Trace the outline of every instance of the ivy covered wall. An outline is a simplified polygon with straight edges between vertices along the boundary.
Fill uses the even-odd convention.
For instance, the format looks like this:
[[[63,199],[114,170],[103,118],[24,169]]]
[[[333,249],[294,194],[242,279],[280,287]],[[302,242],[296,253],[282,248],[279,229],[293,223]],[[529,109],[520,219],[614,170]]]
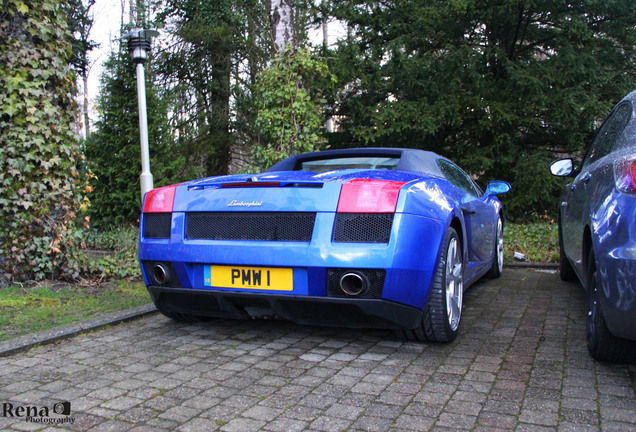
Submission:
[[[73,76],[67,62],[70,52],[69,35],[61,4],[58,0],[1,0],[0,11],[0,286],[11,280],[37,280],[52,275],[72,275],[77,273],[72,260],[76,232],[74,224],[82,202],[80,187],[88,187],[77,172],[81,159],[78,137],[73,122],[77,115],[72,95],[73,87]]]

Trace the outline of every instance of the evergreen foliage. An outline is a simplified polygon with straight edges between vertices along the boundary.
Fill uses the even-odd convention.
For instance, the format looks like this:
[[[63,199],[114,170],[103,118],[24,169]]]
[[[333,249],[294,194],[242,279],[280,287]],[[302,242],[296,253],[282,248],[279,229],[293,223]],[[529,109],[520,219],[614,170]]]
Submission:
[[[95,125],[97,130],[87,140],[85,150],[90,169],[96,177],[91,180],[92,192],[89,196],[91,201],[89,212],[92,224],[96,226],[132,224],[137,223],[141,209],[140,186],[139,178],[141,165],[138,107],[135,66],[127,52],[120,51],[113,53],[105,65],[105,71],[101,79],[101,92],[98,102],[100,118]],[[180,181],[184,162],[183,156],[174,148],[173,141],[174,137],[167,123],[168,99],[161,96],[159,91],[152,81],[152,73],[146,73],[146,95],[151,169],[156,187]],[[150,70],[147,63],[146,71]]]
[[[73,76],[67,62],[70,56],[69,34],[63,11],[56,0],[3,0],[0,10],[0,182],[0,284],[13,280],[42,279],[48,275],[77,276],[78,268],[73,259],[77,252],[76,236],[79,230],[74,224],[83,200],[80,188],[87,186],[76,169],[81,160],[78,138],[73,126],[77,113],[72,97]]]
[[[165,26],[172,33],[173,41],[170,49],[163,51],[157,59],[158,73],[162,76],[164,85],[169,89],[175,102],[172,119],[173,125],[178,131],[178,145],[183,148],[188,156],[188,164],[200,168],[198,174],[209,175],[227,174],[230,161],[231,150],[235,143],[235,134],[231,133],[232,126],[230,101],[233,91],[231,84],[234,64],[239,65],[250,51],[252,59],[247,69],[259,69],[257,56],[263,49],[258,41],[263,18],[264,9],[258,0],[202,0],[167,0],[158,18],[159,26]]]
[[[89,12],[95,3],[95,0],[67,0],[61,4],[66,14],[68,25],[70,32],[70,38],[72,53],[70,60],[71,67],[82,77],[88,75],[89,65],[88,53],[98,46],[95,42],[90,40],[90,31],[93,25],[93,19]]]
[[[170,44],[157,58],[158,71],[163,83],[173,97],[171,124],[178,132],[178,146],[184,149],[190,167],[199,167],[201,176],[225,174],[231,169],[230,162],[234,158],[235,167],[244,164],[252,164],[251,155],[258,152],[258,147],[269,145],[269,140],[260,135],[263,131],[256,122],[257,110],[260,103],[254,94],[256,82],[262,71],[270,65],[275,55],[270,17],[272,2],[261,0],[166,0],[157,19],[158,25],[170,34]],[[306,28],[310,19],[308,11],[312,2],[302,0],[293,2],[294,41],[301,45],[306,39]]]
[[[504,198],[508,211],[520,216],[555,209],[559,185],[547,173],[547,165],[554,152],[578,152],[586,145],[599,121],[621,97],[633,89],[635,82],[636,10],[629,0],[562,2],[543,0],[528,2],[513,0],[457,0],[453,1],[409,0],[379,2],[350,0],[335,3],[333,14],[349,23],[352,34],[341,46],[332,65],[345,89],[339,106],[346,141],[352,145],[402,146],[434,150],[449,157],[482,179],[499,178],[513,183],[513,192]]]

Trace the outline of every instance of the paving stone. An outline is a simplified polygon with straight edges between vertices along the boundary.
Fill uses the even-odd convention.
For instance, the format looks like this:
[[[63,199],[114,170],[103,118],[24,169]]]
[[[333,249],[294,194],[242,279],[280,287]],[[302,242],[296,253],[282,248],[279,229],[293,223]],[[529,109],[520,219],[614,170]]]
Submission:
[[[528,409],[522,409],[519,417],[519,421],[523,423],[528,423],[541,426],[552,427],[556,427],[558,424],[558,420],[559,416],[558,413],[552,412],[548,412],[536,410]]]
[[[480,426],[485,426],[502,430],[513,430],[517,424],[517,417],[513,415],[499,413],[497,412],[483,411],[478,418],[478,422]]]
[[[210,432],[214,431],[219,430],[221,426],[220,422],[212,420],[201,418],[195,418],[178,427],[176,430],[180,432]]]
[[[220,430],[226,432],[259,432],[266,423],[262,421],[237,417],[221,427]]]
[[[265,426],[263,429],[272,432],[300,432],[306,430],[307,422],[299,420],[287,418],[282,415],[275,420]]]
[[[337,432],[347,430],[352,421],[340,418],[322,415],[314,419],[309,426],[312,430],[327,432]]]
[[[436,427],[449,427],[464,430],[468,430],[472,429],[475,425],[477,421],[477,417],[468,415],[455,413],[444,412],[439,415],[435,424]]]
[[[365,415],[352,424],[351,428],[355,430],[356,429],[373,432],[382,432],[390,430],[391,425],[395,422],[393,420],[379,417],[374,417]]]
[[[162,419],[170,420],[180,424],[184,423],[195,417],[203,410],[181,406],[173,406],[173,407],[161,413],[158,417]]]
[[[90,432],[124,432],[128,431],[134,427],[134,424],[124,422],[116,420],[109,420],[99,424],[88,430]]]

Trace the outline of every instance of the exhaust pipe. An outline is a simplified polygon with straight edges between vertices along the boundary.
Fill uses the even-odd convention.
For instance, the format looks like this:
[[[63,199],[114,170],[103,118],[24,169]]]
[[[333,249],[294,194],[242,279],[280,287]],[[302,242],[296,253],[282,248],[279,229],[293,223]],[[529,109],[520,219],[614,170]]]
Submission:
[[[169,272],[167,268],[161,263],[156,263],[153,268],[153,277],[155,281],[158,285],[163,285],[169,282]]]
[[[348,272],[343,275],[340,279],[339,284],[343,292],[350,296],[357,296],[363,293],[368,288],[369,282],[366,276],[362,274],[355,272]]]

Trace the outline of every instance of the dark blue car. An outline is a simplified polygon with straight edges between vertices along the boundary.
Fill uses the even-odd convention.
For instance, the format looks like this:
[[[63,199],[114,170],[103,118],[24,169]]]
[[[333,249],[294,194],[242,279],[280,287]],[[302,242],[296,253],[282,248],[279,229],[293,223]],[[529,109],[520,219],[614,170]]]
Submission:
[[[587,307],[586,329],[588,350],[593,358],[608,361],[631,361],[636,355],[636,264],[636,118],[635,114],[636,92],[632,92],[615,107],[596,134],[584,158],[580,169],[575,170],[573,159],[561,159],[552,163],[550,169],[553,175],[573,178],[562,194],[559,212],[560,273],[563,280],[570,281],[579,280],[586,289]]]
[[[460,323],[464,289],[484,275],[499,276],[503,265],[503,209],[495,195],[511,189],[506,182],[491,182],[485,192],[453,162],[433,153],[419,150],[367,148],[329,151],[292,156],[263,173],[208,178],[153,190],[145,195],[138,252],[147,287],[158,310],[168,317],[185,320],[206,317],[233,318],[283,318],[302,324],[314,324],[395,329],[410,340],[451,341],[456,337]]]

